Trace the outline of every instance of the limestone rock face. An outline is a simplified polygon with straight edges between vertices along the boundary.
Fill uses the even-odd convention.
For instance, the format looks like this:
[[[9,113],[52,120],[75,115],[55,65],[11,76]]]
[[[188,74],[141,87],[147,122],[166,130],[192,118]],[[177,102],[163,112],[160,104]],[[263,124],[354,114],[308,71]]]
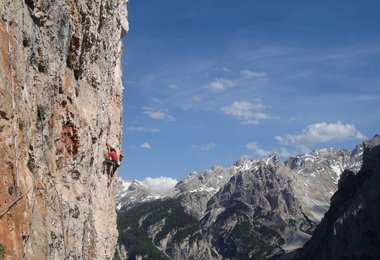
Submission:
[[[122,112],[122,92],[121,71],[122,37],[128,30],[126,2],[113,0],[73,1],[16,0],[0,2],[0,150],[2,155],[0,159],[0,243],[5,259],[112,259],[117,239],[114,184],[107,188],[107,176],[103,171],[103,162],[106,151],[105,142],[114,143],[119,146],[121,142]]]

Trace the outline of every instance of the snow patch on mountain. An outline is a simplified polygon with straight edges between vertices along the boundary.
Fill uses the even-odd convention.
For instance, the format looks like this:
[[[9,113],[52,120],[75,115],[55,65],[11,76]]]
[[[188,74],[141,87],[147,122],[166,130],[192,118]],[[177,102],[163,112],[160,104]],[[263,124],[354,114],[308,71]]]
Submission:
[[[153,200],[157,198],[148,188],[148,187],[140,181],[136,180],[124,180],[118,177],[116,185],[116,207],[118,211],[123,209],[127,209],[141,202]]]

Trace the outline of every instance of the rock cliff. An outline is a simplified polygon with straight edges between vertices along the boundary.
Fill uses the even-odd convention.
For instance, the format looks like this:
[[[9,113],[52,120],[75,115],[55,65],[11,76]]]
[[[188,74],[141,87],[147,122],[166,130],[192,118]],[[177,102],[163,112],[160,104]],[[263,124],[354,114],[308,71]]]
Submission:
[[[364,143],[363,165],[360,171],[355,175],[352,171],[346,170],[342,174],[338,184],[338,191],[331,197],[331,206],[324,216],[320,224],[316,229],[311,239],[302,248],[291,254],[280,256],[275,259],[380,259],[380,219],[379,215],[380,203],[380,136],[376,136],[371,140]]]
[[[126,0],[95,0],[91,1],[77,0],[48,1],[42,0],[0,1],[0,150],[2,155],[0,159],[0,258],[15,259],[112,259],[117,240],[114,185],[107,188],[107,176],[103,172],[102,162],[106,151],[105,142],[121,144],[122,108],[122,91],[121,72],[122,36],[128,32]]]

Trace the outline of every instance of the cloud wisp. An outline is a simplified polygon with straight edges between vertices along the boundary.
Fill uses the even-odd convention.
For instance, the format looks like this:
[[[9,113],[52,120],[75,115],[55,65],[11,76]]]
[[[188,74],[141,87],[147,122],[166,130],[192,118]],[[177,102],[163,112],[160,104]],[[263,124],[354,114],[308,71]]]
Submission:
[[[140,148],[144,149],[148,149],[148,150],[152,149],[151,145],[148,143],[146,142],[142,144],[141,143]]]
[[[214,143],[205,143],[207,144],[193,145],[192,144],[192,148],[196,150],[203,151],[209,151],[215,148],[216,146],[216,144]]]
[[[159,133],[160,131],[160,129],[156,128],[150,128],[138,126],[133,126],[129,127],[126,127],[126,129],[128,132],[132,132],[149,133]]]
[[[260,148],[256,142],[251,142],[246,144],[246,149],[253,152],[257,155],[261,157],[266,157],[274,153],[278,154],[280,157],[287,158],[291,157],[296,155],[296,152],[292,152],[288,151],[289,150],[284,147],[281,147],[281,148],[277,150],[278,149],[271,151],[273,150],[266,150],[262,148]]]
[[[321,123],[317,123],[310,125],[303,129],[301,134],[291,135],[287,134],[283,136],[276,136],[275,138],[279,144],[286,145],[293,145],[302,151],[306,151],[310,149],[313,145],[321,143],[325,143],[333,141],[339,142],[343,141],[352,140],[363,140],[367,138],[357,129],[355,125],[351,124],[344,124],[340,122],[334,123],[327,123],[323,122]]]
[[[266,107],[260,100],[256,100],[255,104],[254,102],[246,101],[242,100],[244,101],[235,101],[231,104],[220,108],[220,110],[226,114],[227,115],[234,117],[239,120],[243,124],[250,124],[254,125],[260,123],[260,121],[265,120],[267,120],[273,118],[266,113],[261,111],[267,108]]]
[[[175,117],[171,116],[173,115],[168,114],[166,110],[160,110],[148,107],[144,107],[144,111],[143,113],[149,117],[153,119],[160,120],[171,121],[175,121]]]
[[[265,79],[267,75],[265,74],[267,73],[261,72],[257,72],[249,70],[243,70],[239,72],[241,73],[240,74],[246,79]]]
[[[156,178],[148,177],[146,178],[142,181],[144,185],[145,185],[156,195],[157,195],[161,196],[165,194],[176,185],[178,181],[175,179],[169,177],[165,177],[161,176]]]
[[[263,149],[258,146],[256,142],[251,142],[246,144],[246,149],[251,151],[255,153],[259,156],[267,156],[272,153],[273,153],[272,151],[268,151]]]

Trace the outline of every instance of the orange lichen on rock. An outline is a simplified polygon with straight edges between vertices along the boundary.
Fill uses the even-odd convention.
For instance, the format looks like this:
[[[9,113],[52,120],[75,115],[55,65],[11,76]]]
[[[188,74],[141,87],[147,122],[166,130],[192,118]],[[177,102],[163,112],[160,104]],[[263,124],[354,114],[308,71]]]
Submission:
[[[61,141],[64,147],[65,154],[69,156],[69,155],[73,156],[77,155],[79,151],[80,143],[77,129],[75,127],[71,122],[66,122],[62,127],[61,137]]]

